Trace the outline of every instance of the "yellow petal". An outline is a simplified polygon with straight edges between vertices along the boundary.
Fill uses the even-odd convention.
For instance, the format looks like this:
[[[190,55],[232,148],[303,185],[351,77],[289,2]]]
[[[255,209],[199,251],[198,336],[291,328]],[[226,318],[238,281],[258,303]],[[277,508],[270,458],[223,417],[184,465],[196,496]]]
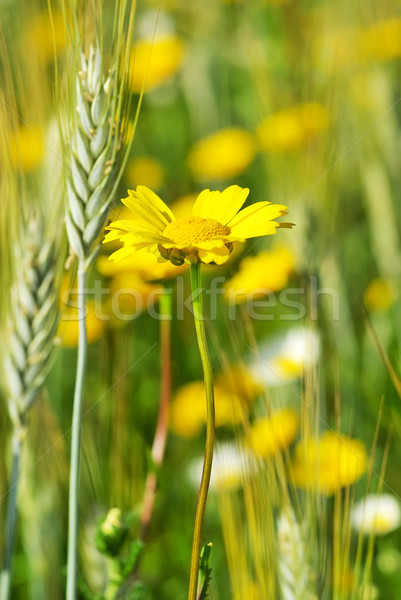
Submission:
[[[221,193],[217,191],[211,191],[208,189],[204,189],[198,196],[193,206],[192,211],[193,216],[205,217],[205,213],[206,213],[209,206],[218,201],[217,199]]]
[[[221,248],[217,248],[210,250],[199,249],[198,253],[201,261],[207,264],[214,263],[220,265],[225,263],[228,259],[230,252],[226,245]]]
[[[144,230],[138,230],[133,234],[136,238],[136,242],[140,242],[146,245],[157,244],[162,244],[170,241],[169,239],[156,232],[152,232]]]
[[[126,258],[135,252],[135,248],[131,247],[124,247],[119,249],[110,255],[108,260],[111,261],[118,261],[122,260]]]
[[[173,214],[165,203],[151,190],[145,186],[137,186],[137,190],[128,190],[129,197],[121,200],[134,214],[135,214],[161,231],[163,231],[167,225],[175,219]]]
[[[158,210],[146,203],[145,203],[137,198],[129,197],[122,199],[122,203],[131,210],[133,214],[146,224],[155,227],[158,231],[162,232],[166,226],[166,221],[162,214]]]
[[[124,232],[135,232],[138,228],[143,229],[147,229],[157,231],[155,228],[151,228],[146,224],[133,220],[116,220],[108,225],[105,229],[112,231],[114,230]]]
[[[169,239],[165,237],[159,232],[157,228],[153,227],[149,224],[145,224],[141,222],[131,220],[129,221],[119,221],[110,224],[107,228],[117,233],[117,237],[115,236],[110,239],[107,239],[107,241],[118,239],[124,243],[124,245],[138,245],[139,242],[145,245],[162,243],[164,241],[169,241]]]
[[[105,236],[103,243],[106,243],[114,241],[120,239],[120,232],[115,230],[111,230],[113,231],[109,231]]]
[[[182,249],[191,248],[201,249],[208,250],[212,250],[215,248],[220,248],[228,243],[232,241],[227,237],[225,238],[213,238],[212,240],[208,240],[194,243],[190,245],[187,243],[183,243],[179,244],[166,238],[161,242],[164,248],[176,248],[182,250]]]
[[[193,208],[192,215],[204,218],[211,218],[223,224],[227,224],[237,213],[243,205],[249,193],[249,189],[234,185],[227,188],[222,192],[216,191],[204,190],[198,197]]]
[[[196,244],[196,248],[202,249],[205,250],[212,250],[215,248],[221,248],[231,241],[226,237],[219,238],[217,237],[210,240],[209,240],[198,242]]]
[[[169,223],[175,220],[175,218],[172,212],[166,204],[149,188],[140,184],[137,188],[137,193],[151,204],[153,204],[163,215],[166,219],[168,223]]]
[[[235,216],[229,225],[231,229],[231,233],[230,237],[235,238],[249,238],[274,234],[279,224],[271,220],[286,214],[287,206],[281,205],[271,204],[267,202],[259,202],[243,210]]]

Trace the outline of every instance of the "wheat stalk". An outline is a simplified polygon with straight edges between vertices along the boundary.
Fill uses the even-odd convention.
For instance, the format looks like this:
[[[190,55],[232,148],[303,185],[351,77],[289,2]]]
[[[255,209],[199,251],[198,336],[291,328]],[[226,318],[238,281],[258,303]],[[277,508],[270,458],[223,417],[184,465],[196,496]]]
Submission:
[[[78,562],[79,478],[82,410],[87,356],[86,313],[86,293],[87,271],[99,248],[98,239],[128,155],[130,143],[124,144],[128,131],[130,99],[127,82],[134,10],[126,0],[116,1],[113,35],[113,49],[109,70],[105,73],[101,40],[102,34],[102,12],[100,3],[93,1],[93,7],[99,18],[95,19],[96,43],[90,45],[87,56],[83,51],[86,46],[81,35],[80,13],[77,1],[71,0],[73,30],[71,38],[73,54],[72,69],[67,73],[68,119],[61,127],[65,168],[66,212],[66,226],[70,249],[70,254],[78,256],[78,292],[79,338],[72,420],[72,427],[69,497],[68,553],[67,562],[67,600],[75,600],[77,592]]]

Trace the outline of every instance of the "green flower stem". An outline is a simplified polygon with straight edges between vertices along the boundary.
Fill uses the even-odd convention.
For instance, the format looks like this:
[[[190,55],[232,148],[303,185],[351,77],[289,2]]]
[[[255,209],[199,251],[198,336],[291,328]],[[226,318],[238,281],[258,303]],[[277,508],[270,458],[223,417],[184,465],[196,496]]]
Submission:
[[[213,373],[206,338],[202,291],[201,284],[201,263],[191,264],[190,271],[193,313],[198,345],[203,369],[206,392],[207,412],[207,426],[205,451],[203,469],[196,512],[194,528],[191,564],[188,600],[197,600],[197,594],[199,567],[201,548],[201,540],[204,517],[212,467],[215,432],[215,415],[213,381]]]
[[[78,267],[78,302],[79,336],[77,364],[71,432],[71,448],[70,471],[69,501],[68,545],[67,568],[67,579],[66,600],[76,600],[77,594],[77,582],[78,542],[79,500],[79,482],[81,435],[81,424],[85,375],[87,358],[86,308],[86,270],[84,260],[80,260]]]
[[[105,600],[114,600],[117,596],[119,588],[121,584],[121,571],[119,562],[117,558],[113,557],[108,559],[108,585],[105,594]]]
[[[9,497],[7,511],[4,558],[3,567],[0,580],[0,600],[10,600],[12,564],[16,534],[17,520],[17,497],[20,472],[21,452],[25,428],[20,426],[15,426],[12,442],[12,460],[11,477],[9,489]]]

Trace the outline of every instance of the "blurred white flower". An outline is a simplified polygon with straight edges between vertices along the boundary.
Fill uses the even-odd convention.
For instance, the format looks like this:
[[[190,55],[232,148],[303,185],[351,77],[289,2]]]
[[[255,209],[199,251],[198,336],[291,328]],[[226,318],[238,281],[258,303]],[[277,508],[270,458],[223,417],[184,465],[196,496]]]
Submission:
[[[164,11],[159,9],[149,9],[144,11],[138,16],[136,24],[137,35],[138,39],[147,39],[151,40],[155,39],[159,39],[167,35],[174,35],[176,29],[174,20],[171,15]]]
[[[285,334],[270,341],[261,344],[259,348],[259,359],[256,359],[251,367],[255,376],[265,384],[271,386],[277,386],[301,376],[306,368],[313,366],[317,362],[319,355],[319,338],[317,333],[312,329],[296,327],[290,330]]]
[[[372,534],[379,535],[384,535],[397,528],[401,525],[401,507],[400,503],[394,496],[387,494],[370,494],[353,506],[351,513],[351,521],[353,528],[366,535]]]
[[[224,489],[235,489],[239,487],[244,479],[250,468],[251,458],[247,452],[234,443],[225,443],[215,446],[210,485],[210,489],[216,491]],[[195,487],[199,487],[201,479],[203,464],[203,457],[192,462],[188,471],[190,481]]]

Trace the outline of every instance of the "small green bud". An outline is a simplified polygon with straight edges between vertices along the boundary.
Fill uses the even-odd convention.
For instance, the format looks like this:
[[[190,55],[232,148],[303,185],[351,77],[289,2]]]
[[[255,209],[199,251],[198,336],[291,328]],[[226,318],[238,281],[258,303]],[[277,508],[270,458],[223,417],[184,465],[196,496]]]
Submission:
[[[100,524],[95,536],[96,545],[99,551],[110,556],[117,556],[119,553],[128,535],[128,527],[122,517],[122,511],[118,508],[112,508],[109,511],[105,519]]]

